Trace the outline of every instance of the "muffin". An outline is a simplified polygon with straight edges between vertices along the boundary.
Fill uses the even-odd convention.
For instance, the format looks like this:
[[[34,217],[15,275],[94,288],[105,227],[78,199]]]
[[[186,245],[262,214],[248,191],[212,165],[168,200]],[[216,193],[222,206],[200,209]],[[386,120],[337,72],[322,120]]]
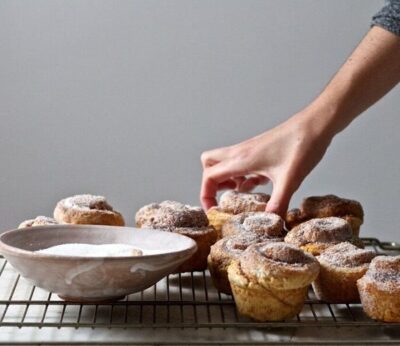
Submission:
[[[241,253],[250,245],[262,242],[275,242],[282,241],[282,238],[273,238],[266,234],[258,233],[252,233],[251,232],[232,236],[221,239],[212,246],[208,259],[208,266],[214,285],[217,289],[219,291],[226,294],[232,294],[227,272],[228,267],[233,260],[238,258]]]
[[[78,195],[66,198],[58,202],[54,211],[54,219],[61,224],[82,224],[101,225],[120,226],[124,226],[125,224],[123,217],[119,212],[115,211],[111,205],[107,201],[105,197],[86,194]]]
[[[309,285],[317,277],[319,270],[319,263],[313,256],[292,245],[282,242],[269,242],[250,245],[235,261],[234,259],[228,268],[228,277],[238,312],[259,321],[271,321],[282,320],[294,317],[301,311],[306,298]]]
[[[376,256],[376,252],[369,250],[361,249],[348,242],[343,242],[328,248],[317,258],[320,264],[320,272],[317,278],[312,285],[317,298],[329,303],[356,303],[360,301],[357,285],[357,280],[361,278],[366,272],[372,259]]]
[[[262,193],[244,193],[230,190],[223,193],[220,198],[219,206],[210,208],[207,212],[207,216],[211,225],[220,233],[223,225],[227,221],[234,215],[237,215],[244,212],[248,212],[265,211],[267,203],[270,199],[269,195]]]
[[[20,224],[17,229],[26,228],[39,226],[50,225],[56,225],[59,223],[54,219],[49,217],[43,216],[37,216],[37,217],[33,219],[29,219],[22,222]]]
[[[318,218],[307,221],[300,224],[289,231],[285,238],[285,242],[292,244],[316,256],[321,254],[325,250],[330,247],[339,243],[348,241],[362,247],[362,243],[358,238],[354,238],[350,224],[344,219],[336,217],[328,217],[326,218]]]
[[[210,247],[217,241],[218,235],[214,227],[210,226],[208,220],[206,213],[201,208],[183,204],[179,202],[171,201],[165,201],[160,203],[152,203],[141,208],[136,214],[135,221],[137,227],[142,228],[159,229],[181,234],[191,238],[197,243],[197,249],[193,256],[183,263],[177,270],[177,272],[201,271],[207,269],[207,257],[210,252]]]
[[[373,319],[388,322],[400,322],[400,256],[377,256],[372,260],[368,270],[364,276],[356,282],[359,292],[363,308],[366,314]]]
[[[221,233],[223,238],[235,235],[246,233],[254,233],[265,234],[271,237],[285,237],[285,232],[283,227],[284,223],[282,219],[279,215],[273,213],[269,213],[264,211],[265,212],[245,212],[238,215],[233,216],[222,226]]]
[[[355,236],[359,236],[360,228],[364,219],[364,212],[362,206],[358,201],[339,197],[334,195],[326,195],[324,196],[314,196],[303,199],[299,209],[293,209],[288,211],[286,217],[286,226],[289,230],[303,222],[315,218],[322,218],[335,216],[336,217],[340,217],[349,222]]]

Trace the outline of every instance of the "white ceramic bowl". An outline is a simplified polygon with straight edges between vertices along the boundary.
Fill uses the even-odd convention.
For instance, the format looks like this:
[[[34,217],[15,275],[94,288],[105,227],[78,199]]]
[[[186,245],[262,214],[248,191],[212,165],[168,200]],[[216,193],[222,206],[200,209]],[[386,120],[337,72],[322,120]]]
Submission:
[[[21,275],[37,286],[57,294],[65,300],[82,302],[105,301],[123,298],[127,295],[149,287],[173,271],[196,251],[196,242],[189,238],[178,234],[165,231],[121,227],[82,225],[56,225],[27,228],[9,231],[0,235],[0,252]],[[66,243],[103,244],[129,244],[143,250],[143,256],[133,257],[90,257],[62,255],[54,255],[35,252],[35,251]]]

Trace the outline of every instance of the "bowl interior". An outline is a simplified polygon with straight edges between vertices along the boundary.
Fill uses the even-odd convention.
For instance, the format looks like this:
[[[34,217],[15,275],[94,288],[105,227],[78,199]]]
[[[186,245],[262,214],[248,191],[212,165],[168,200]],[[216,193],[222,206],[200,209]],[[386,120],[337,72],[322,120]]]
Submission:
[[[0,235],[0,251],[6,252],[11,251],[21,254],[25,254],[36,255],[33,251],[45,249],[57,245],[74,243],[97,244],[129,244],[142,250],[144,256],[148,256],[186,251],[196,246],[194,241],[189,238],[175,233],[157,230],[122,227],[83,225],[52,225],[15,230],[6,232]],[[54,255],[45,255],[48,256],[56,256]]]

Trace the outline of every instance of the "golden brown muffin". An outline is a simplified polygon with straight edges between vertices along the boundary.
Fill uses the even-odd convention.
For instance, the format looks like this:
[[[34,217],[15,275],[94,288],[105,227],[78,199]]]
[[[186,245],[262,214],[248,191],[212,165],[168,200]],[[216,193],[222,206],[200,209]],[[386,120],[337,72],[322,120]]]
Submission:
[[[135,218],[136,226],[140,228],[153,228],[151,229],[174,227],[207,227],[209,224],[206,214],[200,207],[187,205],[174,201],[167,200],[160,203],[152,203],[141,208],[136,214]]]
[[[348,242],[344,242],[333,246],[324,251],[321,255],[317,257],[320,264],[320,272],[317,278],[312,285],[317,298],[330,303],[355,303],[360,301],[359,295],[356,282],[365,274],[371,261],[376,255],[375,251],[361,249]]]
[[[213,226],[216,230],[218,234],[218,238],[222,238],[222,228],[225,222],[226,222],[234,215],[223,211],[218,207],[213,207],[208,210],[206,214],[209,221],[209,224]]]
[[[113,208],[103,196],[97,196],[86,194],[81,195],[76,195],[62,200],[58,202],[54,211],[54,217],[60,224],[85,224],[100,225],[123,226],[125,225],[124,220],[121,214],[113,209]]]
[[[318,218],[310,220],[300,224],[289,231],[285,238],[285,242],[295,245],[304,250],[316,256],[321,254],[327,248],[342,242],[351,242],[360,247],[362,247],[362,243],[358,238],[354,238],[352,230],[348,222],[342,218],[336,217],[328,217],[326,218]]]
[[[31,219],[23,221],[18,227],[18,229],[22,228],[26,228],[39,226],[50,225],[56,225],[59,223],[54,219],[49,217],[43,216],[38,216],[34,219]]]
[[[231,216],[246,212],[265,211],[267,203],[270,199],[269,195],[262,193],[244,193],[230,190],[223,193],[220,198],[219,205],[211,208],[206,212],[210,223],[220,233],[223,225]]]
[[[266,234],[249,232],[221,239],[212,246],[208,259],[208,266],[214,285],[217,289],[217,290],[226,294],[232,294],[232,293],[228,278],[227,269],[233,259],[237,259],[240,254],[249,246],[257,243],[270,241],[275,242],[283,241],[283,238],[273,238]]]
[[[269,242],[251,245],[241,254],[238,260],[233,260],[228,269],[228,276],[238,311],[242,314],[259,321],[269,321],[282,320],[293,317],[301,311],[305,301],[309,285],[317,277],[319,270],[319,263],[313,256],[292,245],[282,242]]]
[[[264,212],[245,212],[238,215],[232,216],[222,227],[221,233],[222,237],[227,237],[244,233],[256,233],[265,234],[271,237],[284,237],[285,233],[284,228],[283,230],[284,223],[281,217],[276,214],[263,211]]]
[[[177,269],[177,272],[201,271],[207,269],[207,257],[210,251],[210,247],[217,241],[218,235],[213,226],[209,226],[207,217],[203,209],[187,205],[173,201],[165,201],[160,203],[153,203],[143,207],[136,213],[135,219],[137,227],[163,230],[181,234],[189,237],[196,241],[197,247],[197,251]]]
[[[323,196],[314,196],[303,199],[299,209],[293,209],[288,211],[286,217],[286,226],[289,230],[301,223],[314,218],[322,218],[334,216],[343,218],[349,222],[355,236],[359,236],[359,231],[364,219],[364,212],[361,204],[357,201],[338,197],[334,195],[327,195]]]
[[[386,322],[400,322],[400,256],[377,256],[372,260],[368,270],[364,276],[357,281],[357,284],[363,308],[366,314],[370,317],[374,319]]]

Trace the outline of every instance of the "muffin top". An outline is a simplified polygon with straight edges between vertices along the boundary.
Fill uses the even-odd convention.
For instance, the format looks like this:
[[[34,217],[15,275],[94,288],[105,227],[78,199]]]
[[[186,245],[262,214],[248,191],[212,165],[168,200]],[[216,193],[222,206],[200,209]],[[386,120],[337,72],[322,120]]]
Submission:
[[[285,218],[286,224],[289,229],[307,220],[315,218],[324,218],[333,216],[342,217],[353,217],[359,219],[359,223],[362,224],[364,217],[364,212],[362,206],[358,201],[339,197],[331,194],[332,195],[316,196],[311,196],[304,199],[299,207],[288,211]]]
[[[136,224],[140,227],[160,228],[183,227],[204,227],[208,226],[208,219],[206,213],[200,207],[196,207],[180,203],[180,202],[166,200],[160,203],[152,203],[141,208],[136,214]]]
[[[227,227],[233,226],[239,234],[244,233],[258,233],[266,235],[270,237],[284,237],[285,233],[283,226],[283,221],[281,217],[276,214],[263,211],[264,212],[247,212],[236,215],[230,218],[227,223]]]
[[[315,218],[300,224],[289,231],[285,238],[286,242],[299,246],[303,246],[312,243],[335,244],[352,240],[353,234],[351,227],[347,221],[338,217],[328,217],[326,218]]]
[[[314,196],[308,197],[303,200],[300,208],[302,213],[310,217],[321,217],[338,216],[342,216],[351,215],[363,219],[364,215],[363,209],[361,205],[358,201],[350,199],[343,198],[330,194],[332,195],[318,196]]]
[[[361,249],[348,242],[342,242],[327,249],[317,258],[321,263],[324,262],[330,265],[338,267],[352,268],[357,267],[368,267],[371,261],[376,255],[375,251],[369,250]]]
[[[240,255],[243,251],[253,244],[264,242],[277,242],[282,241],[282,238],[270,238],[268,235],[259,233],[254,233],[243,233],[241,234],[223,238],[216,242],[211,248],[211,255],[219,254],[223,256],[236,257]]]
[[[258,211],[264,211],[269,200],[270,196],[264,193],[244,193],[232,190],[230,190],[223,193],[220,198],[219,205],[219,209],[225,212],[233,214],[237,214],[245,212]]]
[[[290,244],[282,242],[267,242],[250,245],[242,254],[239,259],[241,268],[246,277],[255,281],[265,287],[273,287],[279,289],[293,289],[307,286],[315,279],[319,272],[319,264],[315,257]]]
[[[371,283],[380,289],[389,292],[400,292],[400,255],[398,256],[378,256],[374,258],[371,262],[368,270],[362,279],[359,279],[367,283]]]
[[[56,225],[59,223],[54,219],[49,217],[43,216],[37,216],[35,219],[31,219],[23,221],[18,227],[19,228],[33,227],[37,226],[50,225]]]
[[[87,194],[83,194],[81,195],[77,195],[66,198],[58,202],[57,207],[64,209],[74,209],[86,211],[94,210],[107,211],[113,212],[112,206],[108,203],[105,197]]]

